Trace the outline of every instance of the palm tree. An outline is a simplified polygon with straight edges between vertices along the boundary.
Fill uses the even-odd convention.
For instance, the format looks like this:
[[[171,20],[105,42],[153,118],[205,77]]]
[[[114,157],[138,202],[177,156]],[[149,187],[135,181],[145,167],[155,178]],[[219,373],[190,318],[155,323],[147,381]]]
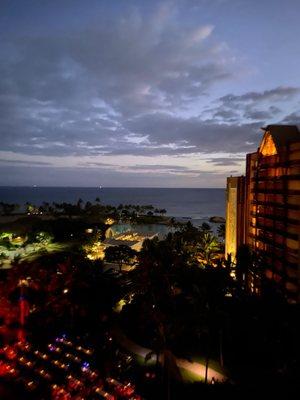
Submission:
[[[208,223],[204,222],[203,222],[200,228],[200,230],[204,233],[210,232],[211,234],[212,230],[211,232],[211,227]]]
[[[225,224],[221,224],[217,229],[217,231],[218,237],[222,239],[223,241],[225,238]]]
[[[25,203],[26,207],[26,211],[29,213],[33,212],[36,207],[32,204],[29,202],[27,202]]]
[[[48,214],[50,205],[49,203],[44,201],[42,204],[42,206],[40,208],[42,212],[47,212]]]
[[[19,205],[17,204],[13,204],[1,202],[0,205],[1,210],[2,208],[2,213],[5,215],[9,215],[15,211],[19,208]]]
[[[173,367],[172,347],[182,337],[195,336],[195,332],[198,332],[198,340],[194,343],[199,344],[199,349],[205,356],[206,382],[207,380],[210,358],[215,346],[220,350],[220,360],[222,356],[221,342],[217,345],[213,339],[222,327],[221,315],[227,284],[228,271],[224,268],[214,268],[200,269],[192,264],[193,256],[192,248],[196,248],[199,255],[199,241],[202,245],[201,251],[206,263],[210,263],[218,249],[217,239],[209,233],[201,233],[195,227],[189,226],[174,234],[169,234],[165,240],[160,241],[156,238],[152,240],[145,240],[139,256],[139,267],[126,276],[127,280],[124,288],[133,298],[131,305],[137,318],[135,322],[138,328],[146,332],[151,326],[152,342],[148,345],[153,349],[146,357],[156,356],[157,369],[160,361],[163,361],[165,376],[168,383]],[[182,307],[183,303],[187,308],[186,313],[178,311],[178,306]]]
[[[91,209],[92,205],[93,204],[89,201],[87,201],[84,208],[85,208],[85,211],[87,211]]]
[[[215,236],[208,232],[204,232],[201,236],[197,246],[197,250],[198,256],[199,261],[205,265],[211,265],[214,259],[219,252],[220,247],[218,242]]]
[[[163,368],[163,374],[162,378],[163,382],[166,386],[167,392],[167,399],[170,399],[170,391],[171,377],[178,381],[182,381],[182,377],[179,369],[176,362],[176,359],[173,353],[168,347],[167,342],[166,327],[163,320],[157,321],[157,325],[154,331],[153,347],[154,349],[148,353],[145,357],[145,362],[149,361],[154,355],[156,358],[156,375],[159,380],[159,369],[160,363]]]
[[[80,197],[77,202],[77,206],[80,210],[83,203],[83,201]]]

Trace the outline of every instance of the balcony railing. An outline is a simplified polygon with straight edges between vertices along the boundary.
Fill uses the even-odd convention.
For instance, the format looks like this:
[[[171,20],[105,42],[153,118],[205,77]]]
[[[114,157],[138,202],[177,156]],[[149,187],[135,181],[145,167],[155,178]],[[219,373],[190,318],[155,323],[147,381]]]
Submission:
[[[276,234],[282,236],[283,238],[287,238],[291,239],[298,240],[298,234],[296,233],[291,233],[281,229],[275,226],[268,226],[264,224],[260,223],[259,224],[256,220],[256,224],[254,223],[250,223],[250,225],[253,229],[254,228],[260,229],[260,233],[262,233],[261,231],[271,232],[272,234]]]
[[[275,213],[271,214],[260,212],[250,211],[251,216],[258,218],[259,217],[267,219],[274,221],[283,221],[288,224],[295,225],[300,225],[300,220],[289,218],[285,215],[279,215],[274,212]]]
[[[270,194],[289,195],[299,195],[300,197],[300,190],[287,189],[283,188],[268,188],[270,189],[263,188],[259,188],[255,187],[257,188],[251,189],[251,193],[261,194],[259,193],[266,194]]]
[[[300,204],[293,204],[280,202],[276,202],[267,200],[259,200],[253,199],[251,202],[252,205],[264,205],[277,207],[290,209],[295,210],[300,210]]]
[[[285,243],[281,243],[275,242],[273,238],[265,237],[267,236],[260,234],[262,233],[257,234],[249,233],[249,237],[258,242],[266,243],[267,244],[275,248],[282,249],[286,248],[285,247]]]
[[[300,180],[300,174],[291,174],[279,176],[272,176],[271,174],[267,175],[263,175],[259,174],[258,176],[250,178],[252,182],[263,181],[273,181],[290,180]]]

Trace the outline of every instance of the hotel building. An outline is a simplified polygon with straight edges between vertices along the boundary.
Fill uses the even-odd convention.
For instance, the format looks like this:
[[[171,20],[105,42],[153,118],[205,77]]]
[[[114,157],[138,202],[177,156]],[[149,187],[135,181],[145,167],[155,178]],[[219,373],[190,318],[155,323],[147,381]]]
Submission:
[[[299,302],[300,260],[300,132],[296,126],[278,125],[268,125],[264,130],[262,141],[257,151],[247,155],[245,177],[230,177],[227,181],[227,194],[226,253],[231,255],[234,260],[237,250],[241,244],[246,244],[260,260],[265,277],[273,281],[278,289],[280,289],[291,302]],[[249,289],[257,291],[258,282],[252,277],[249,281],[251,285]]]
[[[227,178],[227,189],[226,196],[227,194],[226,209],[226,229],[225,254],[230,254],[233,262],[234,260],[235,262],[237,249],[244,243],[244,215],[245,193],[245,179],[244,175],[239,177],[231,177]]]

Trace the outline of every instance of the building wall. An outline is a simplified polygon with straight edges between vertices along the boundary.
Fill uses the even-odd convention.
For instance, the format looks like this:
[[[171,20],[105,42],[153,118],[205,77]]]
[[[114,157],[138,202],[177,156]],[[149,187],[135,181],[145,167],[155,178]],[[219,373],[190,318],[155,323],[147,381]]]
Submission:
[[[248,155],[247,160],[247,206],[249,222],[247,228],[246,241],[255,252],[263,261],[264,270],[266,277],[274,281],[279,288],[284,291],[290,301],[299,301],[300,242],[300,142],[278,147],[277,152],[270,155],[260,149],[256,154]]]
[[[294,135],[292,143],[288,141],[288,136],[283,125],[280,132],[287,136],[282,141],[282,134],[277,141],[269,131],[265,132],[261,145],[257,152],[246,155],[246,177],[231,177],[227,179],[226,229],[225,248],[226,254],[231,254],[234,262],[237,250],[241,244],[247,244],[254,253],[266,277],[274,282],[276,286],[282,290],[290,302],[300,302],[299,292],[300,286],[300,132],[298,140]],[[254,267],[249,273],[249,290],[259,293],[260,279],[257,271]]]
[[[246,159],[246,166],[245,199],[245,210],[244,208],[245,216],[245,235],[244,244],[250,245],[252,248],[252,243],[251,234],[256,233],[252,226],[252,222],[253,214],[256,210],[256,207],[254,203],[254,178],[256,173],[257,165],[257,158],[258,154],[256,151],[255,153],[247,154]]]
[[[236,252],[239,246],[243,243],[244,239],[244,214],[245,180],[246,179],[242,176],[238,177],[231,177],[227,178],[226,205],[226,225],[225,248],[225,254],[228,255],[230,254],[233,261],[235,260],[236,256]]]
[[[225,248],[225,252],[226,256],[230,254],[233,259],[236,255],[237,245],[237,188],[237,177],[231,177],[227,178],[226,201],[226,225]]]

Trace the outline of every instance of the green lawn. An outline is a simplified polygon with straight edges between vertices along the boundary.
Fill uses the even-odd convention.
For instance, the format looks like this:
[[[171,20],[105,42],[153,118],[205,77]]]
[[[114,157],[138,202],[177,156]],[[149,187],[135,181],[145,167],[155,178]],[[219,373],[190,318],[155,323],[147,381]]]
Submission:
[[[204,381],[204,379],[200,376],[183,368],[180,368],[180,371],[182,378],[185,383],[190,383]]]
[[[213,359],[210,359],[209,362],[209,367],[222,374],[226,374],[226,369],[221,367],[220,363],[217,361]],[[201,356],[197,356],[197,355],[192,357],[192,361],[200,363],[204,365],[205,365],[205,358]]]
[[[38,244],[34,244],[26,246],[26,248],[18,247],[12,250],[2,249],[1,250],[8,258],[7,260],[3,260],[3,264],[9,264],[13,261],[15,256],[20,256],[20,261],[26,261],[31,262],[38,258],[44,250],[48,253],[54,253],[64,251],[68,249],[70,245],[69,243],[63,243],[55,242],[44,245]]]

